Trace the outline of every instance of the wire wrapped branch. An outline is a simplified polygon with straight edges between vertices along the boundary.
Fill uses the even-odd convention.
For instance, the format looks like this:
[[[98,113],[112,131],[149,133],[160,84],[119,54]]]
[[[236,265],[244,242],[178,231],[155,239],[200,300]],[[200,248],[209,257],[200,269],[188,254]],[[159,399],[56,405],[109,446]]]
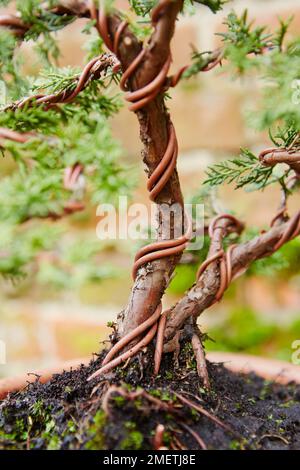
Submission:
[[[165,333],[164,343],[166,349],[174,336],[190,316],[196,318],[205,310],[217,301],[218,294],[221,295],[220,285],[226,285],[225,280],[229,279],[233,279],[244,273],[250,264],[257,260],[271,255],[289,241],[300,235],[300,210],[290,219],[286,223],[276,224],[267,231],[254,238],[247,242],[238,244],[230,248],[230,256],[227,254],[225,265],[227,269],[220,273],[221,263],[214,268],[212,261],[224,260],[224,252],[220,248],[214,253],[216,256],[214,260],[208,259],[207,265],[203,264],[197,282],[183,298],[167,312],[167,323]],[[211,264],[211,269],[205,269]],[[219,233],[215,230],[215,236]]]
[[[45,11],[50,12],[58,16],[63,16],[65,15],[79,17],[89,17],[89,4],[88,0],[59,0],[55,5],[51,5],[51,2],[43,2],[41,6]],[[17,15],[7,14],[2,14],[0,17],[0,26],[6,27],[10,29],[17,37],[23,38],[33,25],[24,23],[22,19]]]
[[[229,285],[232,279],[232,274],[231,255],[233,250],[236,245],[231,245],[226,252],[222,249],[213,254],[209,257],[206,260],[199,268],[196,277],[198,282],[204,272],[210,264],[216,262],[218,259],[220,263],[220,285],[215,297],[215,302],[220,301]],[[235,217],[229,214],[221,214],[214,218],[209,227],[209,235],[212,241],[214,237],[214,232],[219,229],[225,237],[227,233],[233,230],[237,233],[240,234],[244,228],[244,225]],[[218,224],[220,222],[225,220],[232,222],[232,229],[230,225]]]
[[[146,85],[134,91],[129,91],[127,82],[136,71],[143,61],[147,50],[143,48],[139,54],[135,58],[123,74],[120,84],[121,89],[127,92],[125,99],[131,103],[132,103],[129,108],[132,111],[137,111],[145,106],[149,103],[162,91],[171,62],[171,56],[169,55],[165,63],[155,78]],[[114,37],[113,39],[109,32],[108,17],[105,12],[104,8],[99,7],[98,12],[92,2],[91,9],[91,17],[96,21],[96,26],[108,49],[118,56],[119,47],[122,35],[127,25],[127,21],[122,21],[119,25]],[[166,0],[160,2],[152,11],[151,18],[152,26],[155,27],[163,10],[170,1],[171,0]]]
[[[47,109],[58,104],[68,104],[75,100],[77,97],[92,81],[100,78],[102,73],[106,74],[110,70],[117,72],[120,65],[115,56],[107,53],[96,57],[89,61],[75,80],[72,85],[68,86],[67,88],[56,93],[48,94],[41,94],[41,93],[29,96],[7,106],[2,110],[5,111],[10,109],[13,110],[20,109],[26,106],[41,105],[46,106]]]
[[[275,147],[276,148],[272,148],[264,149],[259,155],[259,160],[265,165],[269,166],[273,166],[279,163],[285,163],[289,165],[293,164],[298,163],[300,164],[300,151],[292,149],[288,149]]]
[[[74,83],[74,88],[69,87],[61,92],[46,95],[42,94],[37,94],[23,99],[6,107],[3,111],[10,109],[15,110],[20,109],[26,106],[38,105],[45,106],[47,109],[58,104],[66,104],[74,101],[77,97],[89,84],[92,80],[99,79],[102,73],[107,73],[108,70],[118,71],[119,63],[114,55],[110,54],[103,54],[92,59],[84,68]],[[66,168],[64,172],[64,188],[70,191],[75,192],[79,184],[82,186],[81,181],[84,168],[81,164],[77,163],[70,167]],[[22,133],[8,129],[0,128],[0,146],[4,146],[4,140],[9,140],[20,143],[25,143],[29,140],[35,137],[42,137],[33,132]],[[70,200],[65,205],[63,209],[63,214],[48,214],[47,218],[57,219],[65,215],[69,215],[84,209],[84,204],[75,200]]]
[[[300,177],[300,153],[299,149],[292,148],[282,148],[276,147],[274,148],[268,148],[263,150],[259,155],[259,159],[262,164],[266,166],[274,166],[279,163],[284,163],[288,165],[292,170],[294,170],[297,176]]]

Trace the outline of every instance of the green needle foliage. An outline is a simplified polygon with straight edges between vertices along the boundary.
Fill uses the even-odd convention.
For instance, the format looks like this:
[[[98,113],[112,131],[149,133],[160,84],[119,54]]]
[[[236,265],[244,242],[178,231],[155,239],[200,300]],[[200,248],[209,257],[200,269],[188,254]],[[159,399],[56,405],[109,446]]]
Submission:
[[[159,0],[129,0],[130,5],[132,9],[138,17],[142,17],[146,21],[150,21],[149,14],[151,12],[152,8],[156,6]],[[195,4],[199,4],[203,5],[207,7],[214,13],[216,13],[221,10],[226,3],[231,0],[184,0],[184,7],[187,7],[188,11],[190,11],[190,6]]]
[[[221,162],[209,167],[207,171],[208,176],[204,183],[211,186],[215,186],[227,183],[235,183],[236,189],[244,187],[255,189],[262,189],[272,182],[274,182],[275,177],[271,178],[273,174],[273,168],[262,166],[255,155],[247,149],[241,149],[241,153],[240,157]]]
[[[59,49],[54,38],[50,33],[60,30],[69,24],[74,21],[75,17],[67,15],[57,15],[43,8],[43,3],[38,0],[16,0],[16,7],[24,23],[30,25],[30,27],[25,35],[25,40],[33,40],[35,41],[42,36],[42,40],[36,47],[36,49],[44,60],[48,63],[52,57],[55,61],[59,56]],[[50,9],[56,6],[57,1],[51,0],[48,3]]]
[[[157,0],[130,0],[130,3],[131,7],[136,14],[137,15],[143,17],[147,16],[150,12],[153,7],[157,4]]]
[[[129,169],[121,159],[121,148],[111,133],[109,119],[120,110],[121,102],[115,83],[120,78],[109,70],[100,78],[92,77],[73,102],[50,107],[31,102],[21,108],[14,107],[14,101],[38,94],[69,93],[76,88],[81,69],[68,67],[61,68],[49,63],[59,52],[53,33],[67,25],[75,19],[67,15],[57,15],[45,9],[44,3],[33,0],[17,1],[18,12],[24,22],[30,26],[25,35],[25,40],[33,39],[44,51],[49,64],[41,68],[35,76],[24,74],[21,54],[17,50],[18,41],[10,31],[0,29],[0,70],[1,90],[6,92],[0,103],[0,126],[22,133],[32,132],[32,137],[25,144],[3,139],[0,143],[1,163],[0,220],[1,231],[0,242],[0,275],[15,282],[29,275],[44,285],[48,283],[57,287],[78,286],[85,282],[102,279],[114,275],[113,270],[101,265],[97,259],[102,247],[95,236],[76,238],[76,233],[71,241],[66,235],[72,226],[72,220],[85,215],[69,216],[68,221],[52,221],[65,215],[65,209],[70,201],[86,204],[90,200],[94,211],[99,203],[116,202],[119,194],[129,194],[133,186],[133,178],[128,176]],[[63,182],[65,168],[77,164],[83,165],[85,189],[73,191],[65,189]],[[101,44],[98,40],[94,56],[101,54]],[[92,24],[85,28],[84,33],[90,34]],[[49,9],[58,2],[47,2]],[[40,256],[47,252],[48,257]]]
[[[218,11],[222,10],[223,6],[231,0],[194,0],[195,3],[198,3],[208,7],[213,13],[217,13]]]
[[[267,46],[272,36],[272,35],[266,33],[266,28],[263,26],[253,26],[253,22],[248,20],[248,12],[246,9],[240,17],[234,12],[230,13],[224,23],[228,30],[224,33],[218,33],[222,38],[225,45],[243,49],[247,51],[246,54],[251,52],[255,53],[259,53],[263,48]]]
[[[299,141],[300,119],[299,111],[300,95],[300,56],[299,39],[287,39],[287,35],[292,18],[285,21],[279,20],[279,27],[273,34],[269,33],[265,27],[257,27],[248,20],[248,14],[246,10],[240,17],[232,11],[225,20],[226,31],[220,34],[224,44],[224,56],[227,61],[227,68],[231,68],[235,74],[251,76],[253,80],[259,80],[262,91],[253,96],[253,100],[258,103],[255,110],[248,113],[249,123],[257,130],[268,130],[271,142],[276,147],[287,148],[294,152],[299,150]],[[239,157],[220,162],[208,168],[206,183],[212,187],[226,183],[234,183],[237,189],[244,187],[248,190],[254,190],[263,189],[271,183],[279,183],[285,188],[287,180],[292,171],[284,165],[277,165],[273,167],[267,167],[261,164],[256,156],[248,149],[242,149]]]

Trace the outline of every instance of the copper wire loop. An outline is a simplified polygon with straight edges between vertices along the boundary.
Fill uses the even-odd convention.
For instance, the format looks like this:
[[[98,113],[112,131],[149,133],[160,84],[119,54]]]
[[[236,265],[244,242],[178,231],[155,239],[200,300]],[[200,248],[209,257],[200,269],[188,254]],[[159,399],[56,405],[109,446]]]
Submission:
[[[64,173],[64,188],[68,190],[73,190],[79,178],[79,177],[82,173],[84,168],[82,164],[77,163],[70,167],[65,168]]]
[[[222,249],[217,252],[213,255],[206,259],[199,268],[196,277],[197,281],[198,281],[207,268],[214,262],[219,260],[220,276],[220,284],[213,303],[220,301],[228,287],[232,279],[232,253],[236,245],[234,244],[228,248],[227,253]],[[210,238],[212,239],[216,230],[220,230],[224,232],[228,230],[228,226],[226,229],[223,225],[217,223],[225,219],[232,221],[232,225],[237,233],[241,233],[244,227],[243,223],[231,214],[220,214],[213,219],[210,223],[208,233]]]
[[[278,241],[275,245],[273,249],[274,252],[281,248],[286,242],[290,241],[296,237],[300,235],[300,211],[298,211],[289,221],[286,229]]]
[[[232,253],[236,246],[233,243],[226,252],[222,249],[204,261],[197,271],[197,282],[210,264],[219,260],[220,274],[220,284],[217,294],[216,292],[214,303],[218,301],[222,298],[232,279]],[[283,234],[273,248],[271,254],[281,248],[284,244],[300,235],[300,210],[291,218]],[[243,227],[243,224],[234,217],[228,214],[222,214],[213,219],[209,227],[209,236],[212,237],[216,229],[224,230],[223,226],[217,226],[217,222],[223,218],[231,219],[236,224],[239,233]],[[273,218],[271,226],[274,224],[277,219],[285,213],[286,209],[285,208]]]
[[[286,217],[287,208],[286,204],[284,207],[279,210],[278,211],[275,215],[271,221],[270,226],[272,227],[276,225],[277,221],[279,221],[283,218]]]
[[[127,91],[125,98],[128,102],[133,103],[129,106],[129,110],[134,111],[138,111],[139,110],[151,102],[162,90],[163,86],[166,81],[167,76],[171,63],[171,56],[168,57],[161,70],[153,80],[138,90],[134,91],[128,91],[127,82],[142,62],[147,49],[142,49],[141,51],[124,72],[121,79],[120,86],[123,91]],[[108,17],[106,14],[105,9],[99,6],[98,13],[94,5],[90,5],[90,10],[91,18],[96,21],[96,26],[107,48],[117,56],[121,37],[127,25],[127,21],[122,21],[119,25],[113,39],[109,32]],[[152,15],[152,24],[155,25],[160,13],[165,6],[170,3],[170,0],[165,0],[154,9]]]

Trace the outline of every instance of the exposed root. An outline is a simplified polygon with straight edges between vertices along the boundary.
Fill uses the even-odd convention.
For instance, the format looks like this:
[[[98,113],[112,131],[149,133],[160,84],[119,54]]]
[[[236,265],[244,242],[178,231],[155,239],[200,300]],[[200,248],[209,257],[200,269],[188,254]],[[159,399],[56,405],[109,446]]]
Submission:
[[[109,404],[112,398],[112,395],[118,395],[130,401],[134,400],[139,397],[142,397],[154,405],[157,410],[166,412],[176,416],[181,416],[181,411],[175,407],[172,402],[165,402],[154,396],[148,393],[143,389],[132,391],[125,390],[122,386],[111,385],[102,397],[102,408],[107,416],[111,416],[112,413]],[[228,431],[232,431],[229,427],[199,405],[190,401],[177,392],[172,392],[176,397],[180,401],[184,404],[205,416],[221,427]],[[154,450],[170,450],[164,445],[163,440],[165,430],[165,426],[160,423],[156,425],[154,437],[152,442]],[[192,436],[202,450],[207,450],[207,447],[204,441],[197,432],[192,429],[189,425],[184,422],[176,420],[175,422]],[[175,449],[185,450],[186,448],[178,438],[174,435],[172,437],[171,449],[177,450]]]
[[[171,446],[174,450],[187,450],[187,449],[180,440],[177,436],[173,435],[172,437],[172,441]],[[175,445],[172,446],[173,442],[175,443],[177,447],[173,446]]]
[[[109,404],[113,394],[117,394],[130,401],[134,400],[139,397],[143,397],[144,398],[154,405],[157,410],[161,410],[167,413],[172,413],[176,412],[173,404],[165,402],[156,397],[155,397],[148,393],[143,389],[136,390],[131,392],[125,389],[121,386],[112,385],[108,389],[103,396],[102,401],[102,408],[106,415],[109,416],[111,415],[111,410],[110,412]],[[162,428],[159,428],[160,433]],[[162,435],[163,435],[164,430],[163,428]]]
[[[205,354],[199,337],[195,332],[192,337],[192,345],[194,353],[196,359],[197,369],[198,376],[202,379],[204,387],[209,390],[210,390],[210,384],[206,363]]]
[[[210,413],[201,406],[200,405],[193,402],[184,397],[180,394],[176,392],[172,392],[182,403],[197,411],[208,418],[209,419],[219,426],[228,431],[232,433],[233,433],[233,431],[228,425],[224,423],[218,418],[212,414]]]
[[[264,434],[263,437],[262,435],[258,441],[259,444],[263,439],[267,438],[272,439],[276,439],[280,440],[286,444],[287,445],[289,445],[289,441],[282,436],[277,434]]]
[[[155,323],[144,338],[134,346],[107,364],[105,365],[88,377],[87,381],[91,381],[100,375],[106,373],[119,365],[123,362],[127,361],[127,359],[133,356],[141,349],[146,346],[151,342],[155,335],[157,328],[157,323]]]
[[[156,345],[154,359],[154,375],[158,375],[160,368],[161,361],[163,352],[163,348],[164,334],[165,329],[166,321],[167,318],[165,313],[163,313],[160,318],[158,326],[158,329],[156,341]]]
[[[176,408],[172,402],[168,403],[163,401],[158,398],[151,395],[143,389],[134,391],[125,390],[122,386],[111,385],[104,395],[102,401],[102,408],[107,416],[111,416],[111,410],[109,404],[114,394],[121,396],[125,399],[132,401],[139,397],[143,397],[144,398],[154,405],[157,410],[161,410],[176,416],[181,416],[181,412]],[[199,405],[187,399],[177,392],[172,392],[181,403],[195,410],[208,418],[216,424],[226,430],[232,432],[231,428]],[[156,427],[153,441],[153,450],[168,450],[168,448],[164,446],[163,439],[165,430],[165,426],[159,422]],[[197,432],[184,422],[176,420],[175,422],[192,436],[202,450],[207,450],[207,447],[204,441]],[[181,441],[173,434],[171,448],[176,449],[184,450],[185,448]]]
[[[110,362],[116,354],[142,333],[150,327],[157,321],[160,316],[162,307],[160,306],[155,310],[154,314],[132,331],[126,335],[113,346],[108,353],[102,363],[103,366]]]
[[[161,424],[158,424],[155,431],[155,435],[153,439],[153,449],[156,450],[168,450],[168,448],[163,445],[163,439],[165,428],[165,426]]]
[[[146,398],[152,403],[159,409],[161,409],[167,412],[174,412],[174,408],[173,404],[167,403],[161,400],[160,399],[149,394],[144,390],[143,391],[142,395]]]
[[[185,429],[197,442],[202,450],[207,450],[207,447],[204,441],[203,440],[196,431],[194,431],[191,427],[184,423],[179,423],[181,427]]]

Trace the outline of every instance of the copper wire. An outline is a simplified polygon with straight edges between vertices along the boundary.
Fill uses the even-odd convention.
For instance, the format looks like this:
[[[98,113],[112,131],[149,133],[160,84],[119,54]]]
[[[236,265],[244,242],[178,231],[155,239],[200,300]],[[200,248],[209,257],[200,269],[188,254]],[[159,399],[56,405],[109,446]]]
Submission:
[[[279,249],[287,242],[293,239],[298,236],[299,236],[300,232],[300,211],[298,211],[289,221],[285,231],[284,232],[278,241],[275,245],[273,249],[273,251],[277,251]]]
[[[53,105],[62,104],[67,104],[73,101],[79,94],[87,85],[91,79],[98,70],[101,65],[105,68],[112,67],[118,64],[113,56],[109,56],[107,55],[101,55],[94,58],[88,62],[78,77],[76,86],[74,90],[65,90],[62,92],[45,95],[40,93],[32,96],[27,97],[16,103],[16,108],[23,108],[26,104],[31,103],[38,105],[46,103],[49,108]]]
[[[127,91],[125,98],[128,102],[133,103],[129,106],[129,110],[134,111],[138,111],[148,104],[161,92],[167,76],[171,63],[171,56],[168,57],[162,68],[155,78],[143,87],[134,91],[128,91],[127,82],[143,61],[147,49],[142,49],[123,74],[121,79],[120,86],[123,91]],[[106,14],[105,9],[99,6],[98,13],[94,5],[90,5],[90,10],[91,18],[96,21],[96,26],[107,48],[117,56],[121,37],[127,25],[127,21],[122,21],[119,25],[113,39],[109,32],[108,17]],[[152,25],[156,24],[159,15],[162,10],[171,0],[165,0],[158,5],[153,11],[152,16]]]
[[[217,302],[222,298],[232,279],[233,274],[232,271],[232,253],[236,246],[235,243],[228,248],[227,253],[222,249],[204,261],[199,268],[196,276],[197,282],[210,264],[219,260],[220,276],[220,284],[213,303]],[[291,218],[283,234],[273,248],[271,254],[281,248],[284,244],[300,235],[300,210]],[[216,229],[224,230],[223,226],[217,226],[217,222],[223,218],[226,218],[233,221],[237,226],[238,231],[242,229],[242,224],[235,217],[228,214],[221,214],[212,221],[209,227],[209,236],[212,238]],[[275,222],[280,216],[284,214],[286,207],[273,218],[271,226],[273,226]]]
[[[82,164],[77,163],[70,167],[65,168],[64,175],[64,185],[65,189],[72,190],[73,190],[79,178],[79,177],[82,173],[84,168]]]
[[[105,67],[118,65],[113,56],[111,56],[105,55],[97,56],[88,62],[82,71],[78,78],[77,85],[73,91],[65,90],[62,92],[45,95],[39,94],[27,97],[20,101],[16,105],[17,108],[22,108],[29,103],[33,103],[36,105],[46,104],[48,108],[59,103],[64,104],[72,102],[87,85],[88,83],[100,66],[105,64]],[[73,167],[66,168],[64,174],[64,187],[69,190],[72,190],[83,170],[83,166],[77,162]],[[3,137],[18,142],[25,143],[34,134],[26,133],[22,134],[6,129],[0,129],[0,139]],[[69,213],[79,210],[83,206],[71,201],[65,209]]]
[[[300,163],[300,152],[294,151],[292,149],[292,145],[288,148],[280,148],[278,147],[265,149],[259,153],[259,160],[266,165],[274,165],[278,163],[286,163],[291,165]],[[284,232],[272,250],[274,252],[281,248],[285,243],[297,237],[300,233],[300,210],[290,219]],[[271,221],[271,228],[275,225],[277,221],[281,219],[286,215],[287,207],[286,195],[284,192],[284,199],[281,207]],[[288,183],[292,181],[292,188],[294,183],[298,181],[299,177],[297,173],[291,178]]]
[[[102,367],[90,376],[88,377],[88,381],[92,380],[102,374],[106,373],[119,365],[123,362],[132,357],[144,347],[148,345],[151,342],[155,335],[157,330],[157,322],[152,325],[152,326],[148,332],[142,340],[141,340],[134,346],[125,352]]]
[[[222,248],[204,261],[199,268],[197,272],[196,278],[198,283],[200,278],[207,268],[214,262],[219,260],[220,278],[220,284],[213,303],[220,301],[229,285],[232,279],[232,253],[236,245],[232,244],[228,249],[226,253]],[[222,225],[218,225],[218,222],[225,219],[232,221],[232,225],[234,226],[237,233],[241,232],[243,228],[243,225],[237,218],[230,214],[220,214],[214,218],[211,222],[209,226],[208,233],[211,239],[212,239],[216,230],[221,230],[223,231],[228,230]]]
[[[101,365],[106,365],[115,355],[134,339],[139,335],[145,331],[155,323],[159,318],[161,314],[161,304],[155,311],[153,315],[144,322],[137,327],[137,328],[126,335],[117,343],[111,348],[109,352],[106,356]]]
[[[272,166],[278,163],[284,163],[291,164],[300,163],[300,152],[290,150],[285,148],[280,148],[276,147],[274,148],[268,148],[261,151],[259,155],[259,159],[263,164]]]

